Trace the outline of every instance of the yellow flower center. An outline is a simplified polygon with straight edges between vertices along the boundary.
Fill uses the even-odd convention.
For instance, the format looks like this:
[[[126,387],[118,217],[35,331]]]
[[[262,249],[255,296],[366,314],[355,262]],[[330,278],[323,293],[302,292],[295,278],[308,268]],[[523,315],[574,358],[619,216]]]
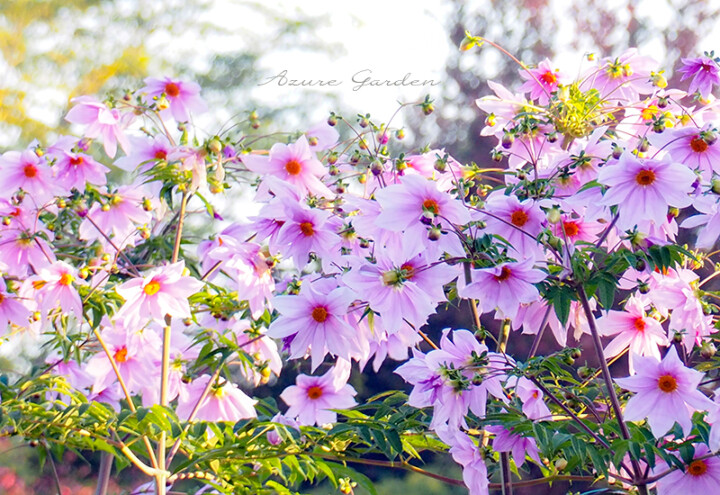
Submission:
[[[122,347],[115,352],[113,357],[116,363],[123,363],[127,361],[127,349],[126,347]]]
[[[161,284],[157,281],[156,280],[152,280],[146,284],[143,289],[143,291],[146,295],[150,296],[154,295],[158,292],[159,292],[161,288]]]
[[[68,286],[72,284],[74,277],[69,273],[63,273],[60,278],[59,280],[59,284],[64,286]]]

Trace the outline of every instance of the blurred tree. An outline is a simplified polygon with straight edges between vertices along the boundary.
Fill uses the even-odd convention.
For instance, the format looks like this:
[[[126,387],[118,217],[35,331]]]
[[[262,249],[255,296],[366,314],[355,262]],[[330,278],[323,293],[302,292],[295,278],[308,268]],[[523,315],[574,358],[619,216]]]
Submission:
[[[23,146],[34,138],[45,139],[55,132],[63,132],[68,127],[62,118],[68,107],[69,99],[82,94],[101,94],[126,88],[136,88],[141,79],[149,74],[178,76],[196,80],[202,85],[210,102],[224,108],[210,124],[230,119],[241,110],[250,110],[257,106],[269,110],[288,106],[282,102],[261,104],[253,99],[252,90],[259,79],[259,62],[266,53],[287,49],[318,50],[324,49],[311,30],[318,20],[309,16],[290,16],[259,1],[167,0],[160,2],[144,2],[140,0],[3,0],[0,4],[0,94],[0,148]],[[297,104],[283,110],[297,113],[313,104],[311,99],[299,98]]]

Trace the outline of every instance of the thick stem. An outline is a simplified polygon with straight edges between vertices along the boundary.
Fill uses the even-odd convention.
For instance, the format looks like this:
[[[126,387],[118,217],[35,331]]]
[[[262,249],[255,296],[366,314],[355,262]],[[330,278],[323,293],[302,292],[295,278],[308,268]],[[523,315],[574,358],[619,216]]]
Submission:
[[[630,440],[630,434],[627,426],[623,419],[621,406],[617,396],[607,362],[605,358],[601,341],[595,319],[586,294],[583,287],[581,285],[577,287],[577,293],[588,322],[599,363],[601,367],[602,375],[608,390],[608,395],[613,410],[617,419],[622,437],[626,440]],[[646,484],[640,480],[645,476],[638,461],[631,458],[635,479],[637,483],[637,487],[641,495],[645,495],[648,493]]]
[[[106,452],[102,452],[98,476],[98,482],[95,495],[107,495],[107,493],[114,457],[110,454]]]

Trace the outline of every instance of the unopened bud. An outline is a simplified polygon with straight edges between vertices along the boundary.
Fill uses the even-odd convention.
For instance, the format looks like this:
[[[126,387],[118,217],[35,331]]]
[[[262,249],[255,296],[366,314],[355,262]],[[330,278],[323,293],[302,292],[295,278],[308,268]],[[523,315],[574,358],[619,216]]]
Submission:
[[[700,355],[705,359],[709,359],[713,357],[716,353],[716,348],[712,342],[706,341],[702,345],[700,351]]]
[[[441,238],[442,234],[441,229],[437,227],[433,227],[428,230],[428,239],[431,241],[437,241]]]
[[[712,185],[711,189],[713,193],[718,194],[720,195],[720,179],[714,178],[711,183]]]
[[[334,113],[331,113],[330,117],[328,118],[327,123],[329,126],[333,126],[337,125],[338,120],[337,117]]]
[[[212,138],[208,144],[208,149],[211,153],[218,154],[222,151],[222,145],[218,138]]]
[[[435,161],[434,165],[434,169],[439,172],[442,173],[446,172],[447,166],[447,162],[443,159],[439,159]]]
[[[330,165],[333,165],[337,163],[338,159],[338,153],[336,152],[332,152],[328,154],[327,160]]]
[[[501,142],[501,144],[503,148],[507,149],[511,148],[513,144],[515,139],[513,135],[509,132],[505,132],[502,137]]]
[[[650,144],[648,140],[646,138],[642,138],[640,142],[637,147],[638,152],[643,153],[647,152],[649,148]]]
[[[568,461],[564,458],[560,458],[556,460],[554,464],[556,469],[560,471],[564,470],[567,466],[568,465]]]
[[[547,134],[546,133],[546,138],[549,143],[555,143],[558,139],[558,135],[556,131],[554,131]]]
[[[551,209],[547,211],[546,215],[548,222],[552,224],[556,224],[560,222],[562,218],[562,216],[559,208],[557,207],[552,207]]]
[[[658,108],[663,109],[667,107],[668,105],[668,97],[660,97],[659,99],[658,97],[657,104]]]
[[[383,171],[383,164],[380,162],[376,160],[371,165],[370,169],[372,173],[376,176],[381,174]]]
[[[500,150],[494,150],[492,151],[491,152],[491,159],[496,162],[501,162],[503,158],[503,154],[502,153]]]

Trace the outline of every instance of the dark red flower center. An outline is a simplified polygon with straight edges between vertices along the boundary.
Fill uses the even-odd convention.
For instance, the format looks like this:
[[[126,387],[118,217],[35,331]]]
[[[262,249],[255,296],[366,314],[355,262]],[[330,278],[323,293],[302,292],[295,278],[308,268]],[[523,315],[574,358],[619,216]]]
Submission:
[[[315,400],[319,398],[323,395],[323,390],[321,387],[317,386],[311,386],[307,391],[307,397],[312,400]]]
[[[695,460],[688,466],[687,470],[688,474],[695,477],[700,476],[706,473],[708,469],[707,463],[703,460]]]
[[[636,317],[638,318],[635,318],[633,324],[637,331],[642,332],[646,329],[646,324],[644,318],[640,317]]]
[[[72,156],[69,161],[71,165],[76,166],[82,165],[84,162],[84,160],[82,156]]]
[[[550,71],[546,71],[546,72],[539,76],[539,80],[545,84],[548,85],[552,85],[556,83],[557,81],[557,77],[554,73]]]
[[[415,273],[415,269],[414,266],[409,263],[405,263],[400,266],[400,269],[404,271],[404,279],[406,280],[410,280],[414,277]]]
[[[287,172],[291,175],[299,175],[302,169],[302,166],[298,161],[293,159],[289,161],[285,164],[285,168]]]
[[[314,232],[314,227],[312,223],[307,221],[305,222],[300,223],[300,229],[303,234],[307,237],[313,236]]]
[[[678,383],[674,376],[670,375],[663,375],[658,378],[658,388],[662,391],[666,393],[671,393],[675,391],[678,387]]]
[[[648,186],[654,183],[656,179],[655,173],[652,170],[644,169],[637,173],[636,177],[636,181],[638,185],[644,186]]]
[[[563,222],[563,226],[566,236],[570,238],[577,236],[580,230],[578,223],[573,221],[567,221]]]
[[[517,227],[521,227],[525,225],[529,219],[528,213],[520,209],[513,212],[511,216],[511,223]]]
[[[167,152],[164,150],[156,150],[154,154],[154,158],[160,160],[165,160],[167,157]]]
[[[28,178],[35,178],[38,174],[38,170],[36,166],[32,164],[26,164],[23,169],[24,175]]]
[[[321,323],[325,322],[328,316],[328,312],[326,308],[322,306],[316,306],[312,311],[312,317],[316,322]]]
[[[180,93],[180,89],[179,85],[173,82],[170,82],[165,85],[165,93],[168,97],[172,97],[173,98],[178,97]]]
[[[510,269],[510,268],[506,265],[501,268],[501,271],[499,275],[494,275],[494,279],[499,282],[502,282],[506,280],[510,277],[512,273]]]
[[[690,142],[690,146],[693,151],[697,153],[701,153],[706,151],[708,147],[708,143],[699,136],[695,136]]]

